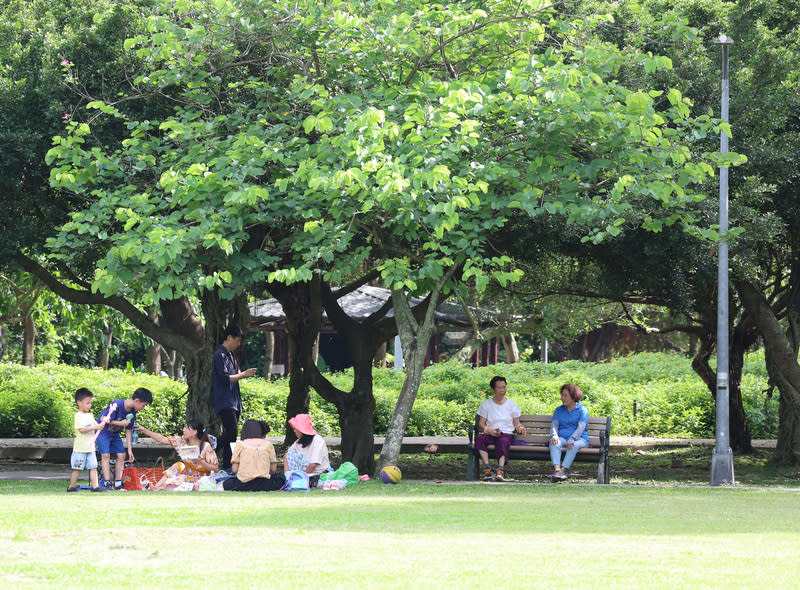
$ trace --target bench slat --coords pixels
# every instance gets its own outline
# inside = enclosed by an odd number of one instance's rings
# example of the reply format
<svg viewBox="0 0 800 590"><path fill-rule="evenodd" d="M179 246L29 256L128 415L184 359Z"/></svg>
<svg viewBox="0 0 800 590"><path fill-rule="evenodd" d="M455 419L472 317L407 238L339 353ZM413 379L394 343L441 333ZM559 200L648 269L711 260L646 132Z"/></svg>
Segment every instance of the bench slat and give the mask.
<svg viewBox="0 0 800 590"><path fill-rule="evenodd" d="M535 444L537 445L511 445L510 450L523 453L528 452L534 452L538 453L543 452L549 454L549 445ZM600 448L585 447L578 450L578 455L595 455L599 454L601 450ZM494 451L494 445L488 445L488 451Z"/></svg>
<svg viewBox="0 0 800 590"><path fill-rule="evenodd" d="M517 435L512 443L512 446L516 445L518 441L523 441L529 445L536 445L549 446L550 437L549 432L547 434L537 435L533 435L529 434L523 437L524 436ZM595 436L590 433L589 440L589 447L601 447L601 441L599 436ZM527 445L521 443L519 446L523 447Z"/></svg>

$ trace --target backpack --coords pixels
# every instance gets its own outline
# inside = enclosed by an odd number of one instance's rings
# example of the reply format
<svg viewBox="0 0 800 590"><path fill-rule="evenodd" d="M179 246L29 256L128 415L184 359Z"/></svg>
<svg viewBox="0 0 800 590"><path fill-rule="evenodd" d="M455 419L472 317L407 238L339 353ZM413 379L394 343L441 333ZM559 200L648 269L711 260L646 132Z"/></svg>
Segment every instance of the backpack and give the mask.
<svg viewBox="0 0 800 590"><path fill-rule="evenodd" d="M291 471L285 472L285 483L280 489L283 491L303 491L307 492L310 490L309 479L309 475L302 471L293 470Z"/></svg>

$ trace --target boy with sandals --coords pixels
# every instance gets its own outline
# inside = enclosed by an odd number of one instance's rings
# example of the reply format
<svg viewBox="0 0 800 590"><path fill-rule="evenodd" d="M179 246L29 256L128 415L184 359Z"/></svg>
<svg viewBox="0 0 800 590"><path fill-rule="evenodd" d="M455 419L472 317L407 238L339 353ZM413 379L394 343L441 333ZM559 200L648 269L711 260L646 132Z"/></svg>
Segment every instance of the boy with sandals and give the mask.
<svg viewBox="0 0 800 590"><path fill-rule="evenodd" d="M490 381L493 397L482 402L477 411L479 418L478 429L479 433L476 437L475 446L484 465L483 474L483 481L496 481L500 482L513 481L506 476L506 468L509 457L509 450L516 432L524 436L527 431L520 421L521 412L517 404L506 396L507 383L505 378L501 376L495 376ZM495 448L495 454L499 466L494 471L489 462L488 447L493 444Z"/></svg>

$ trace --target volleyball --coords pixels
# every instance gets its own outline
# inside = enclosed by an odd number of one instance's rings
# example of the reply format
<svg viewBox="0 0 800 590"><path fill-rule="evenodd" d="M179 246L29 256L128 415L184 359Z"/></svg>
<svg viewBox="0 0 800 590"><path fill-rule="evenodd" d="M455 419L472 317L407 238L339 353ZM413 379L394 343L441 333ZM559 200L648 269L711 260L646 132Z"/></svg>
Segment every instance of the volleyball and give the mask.
<svg viewBox="0 0 800 590"><path fill-rule="evenodd" d="M395 484L399 483L402 477L401 470L397 466L393 465L387 465L382 469L380 473L380 477L383 483L391 484Z"/></svg>

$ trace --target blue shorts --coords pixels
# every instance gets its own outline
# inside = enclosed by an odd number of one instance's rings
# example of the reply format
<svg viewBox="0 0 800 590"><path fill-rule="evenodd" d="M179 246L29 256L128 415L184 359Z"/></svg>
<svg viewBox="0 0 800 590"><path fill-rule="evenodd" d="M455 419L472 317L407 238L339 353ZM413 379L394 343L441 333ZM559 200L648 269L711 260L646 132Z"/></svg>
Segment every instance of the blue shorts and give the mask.
<svg viewBox="0 0 800 590"><path fill-rule="evenodd" d="M71 468L74 470L89 470L96 469L98 466L97 458L94 451L90 452L75 452L73 451L71 455Z"/></svg>
<svg viewBox="0 0 800 590"><path fill-rule="evenodd" d="M126 451L119 433L109 433L102 430L96 441L97 451L102 455L114 453L117 454L124 454Z"/></svg>

